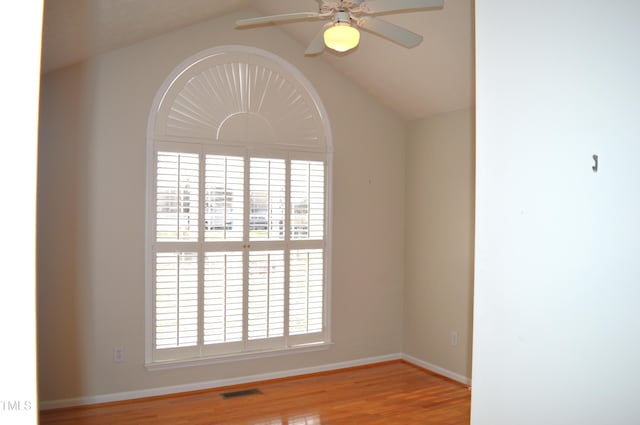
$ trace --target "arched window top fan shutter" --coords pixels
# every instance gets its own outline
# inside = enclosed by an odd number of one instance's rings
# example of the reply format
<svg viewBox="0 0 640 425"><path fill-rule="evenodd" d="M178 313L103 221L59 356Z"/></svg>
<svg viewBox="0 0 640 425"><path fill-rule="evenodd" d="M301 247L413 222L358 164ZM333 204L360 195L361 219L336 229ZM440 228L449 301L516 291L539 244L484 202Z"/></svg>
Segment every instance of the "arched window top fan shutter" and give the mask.
<svg viewBox="0 0 640 425"><path fill-rule="evenodd" d="M176 68L175 78L167 82L163 97L153 104L159 105L151 126L155 140L187 141L197 140L226 145L263 145L301 148L321 152L326 152L329 144L326 136L330 133L319 98L312 87L296 69L278 57L260 49L243 46L227 46L203 51L196 60L189 59L190 66L180 65Z"/></svg>

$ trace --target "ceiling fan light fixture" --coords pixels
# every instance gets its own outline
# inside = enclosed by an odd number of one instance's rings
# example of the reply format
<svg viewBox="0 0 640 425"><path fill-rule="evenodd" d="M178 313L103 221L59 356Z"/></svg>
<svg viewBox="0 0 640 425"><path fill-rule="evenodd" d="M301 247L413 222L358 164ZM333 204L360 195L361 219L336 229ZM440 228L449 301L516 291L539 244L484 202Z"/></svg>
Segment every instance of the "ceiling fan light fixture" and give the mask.
<svg viewBox="0 0 640 425"><path fill-rule="evenodd" d="M316 12L298 12L236 20L237 27L242 27L266 24L273 24L315 19L330 20L333 21L325 24L312 40L305 51L305 55L316 55L321 53L326 47L338 52L346 52L358 46L360 39L359 29L363 29L370 33L384 38L407 48L411 48L420 44L424 40L422 36L407 29L377 17L377 15L408 12L417 9L427 9L442 8L444 0L316 0L320 9Z"/></svg>
<svg viewBox="0 0 640 425"><path fill-rule="evenodd" d="M325 45L334 50L340 52L345 52L354 48L359 44L360 36L360 32L348 22L337 22L326 29L323 36Z"/></svg>

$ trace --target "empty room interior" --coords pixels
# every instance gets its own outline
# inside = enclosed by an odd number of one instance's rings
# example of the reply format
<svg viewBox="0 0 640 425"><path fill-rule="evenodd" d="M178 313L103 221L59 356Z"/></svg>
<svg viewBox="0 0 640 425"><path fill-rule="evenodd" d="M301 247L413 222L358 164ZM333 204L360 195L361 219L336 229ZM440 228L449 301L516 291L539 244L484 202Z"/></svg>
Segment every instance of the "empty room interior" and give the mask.
<svg viewBox="0 0 640 425"><path fill-rule="evenodd" d="M388 15L384 18L424 36L424 42L410 49L363 30L359 47L346 55L328 52L305 57L306 44L324 23L313 21L237 29L236 20L280 13L317 11L317 1L158 2L50 2L45 7L38 185L38 327L40 407L45 409L122 400L351 367L402 359L468 385L471 377L474 181L473 87L473 21L471 1L450 1L443 7ZM294 66L312 86L326 111L332 145L330 217L331 237L324 249L330 259L325 326L330 326L321 349L175 367L158 367L148 358L146 273L147 161L148 120L155 97L170 74L181 62L209 48L240 45L267 51Z"/></svg>
<svg viewBox="0 0 640 425"><path fill-rule="evenodd" d="M44 2L38 126L35 295L37 358L37 395L29 404L51 423L112 423L101 407L124 406L129 423L185 423L167 413L136 413L134 399L170 407L181 393L199 396L215 389L250 389L263 383L282 395L279 405L263 406L270 415L219 420L204 406L198 423L307 424L334 423L471 423L475 425L639 423L638 386L640 268L637 258L640 205L635 185L640 181L638 128L640 4L633 2L496 2L481 0L330 1L326 0L48 0ZM415 388L396 408L376 408L371 375L384 382L376 387L391 401L405 384L431 378L442 399ZM317 384L301 390L323 406L277 416L272 413L298 399L285 391L301 377ZM341 53L329 47L328 29L356 29L360 40ZM433 415L433 407L459 397L465 401L452 408L466 420ZM266 394L233 394L238 413L249 400L269 400ZM81 412L72 420L56 422L56 412ZM342 388L349 396L340 403L328 397ZM346 378L339 386L325 381L342 373ZM81 422L84 414L98 414L94 422ZM410 420L402 402L417 412Z"/></svg>

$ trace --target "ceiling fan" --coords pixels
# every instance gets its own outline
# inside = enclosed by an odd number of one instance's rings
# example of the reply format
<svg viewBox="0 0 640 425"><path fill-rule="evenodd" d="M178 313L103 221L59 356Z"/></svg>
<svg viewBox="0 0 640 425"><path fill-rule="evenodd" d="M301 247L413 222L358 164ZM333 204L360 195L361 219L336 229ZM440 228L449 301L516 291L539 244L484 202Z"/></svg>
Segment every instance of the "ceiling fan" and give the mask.
<svg viewBox="0 0 640 425"><path fill-rule="evenodd" d="M422 41L423 37L413 32L376 17L376 15L399 13L420 9L442 8L444 0L316 0L319 5L319 12L300 12L236 20L236 26L240 28L275 23L275 24L306 20L330 20L314 38L306 50L304 55L314 55L322 52L326 46L339 52L345 52L357 46L359 42L360 35L358 27L408 48L414 47Z"/></svg>

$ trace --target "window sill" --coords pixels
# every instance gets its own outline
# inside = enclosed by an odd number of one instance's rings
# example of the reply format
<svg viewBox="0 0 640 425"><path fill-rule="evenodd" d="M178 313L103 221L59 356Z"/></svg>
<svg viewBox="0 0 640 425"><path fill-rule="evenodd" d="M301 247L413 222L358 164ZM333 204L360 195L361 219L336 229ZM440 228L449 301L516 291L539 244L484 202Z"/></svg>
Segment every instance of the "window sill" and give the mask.
<svg viewBox="0 0 640 425"><path fill-rule="evenodd" d="M238 353L227 355L212 357L193 358L167 361L149 362L145 364L145 368L149 371L173 369L178 368L200 366L238 361L250 360L303 353L318 351L328 350L333 343L329 342L322 342L278 349L252 352Z"/></svg>

